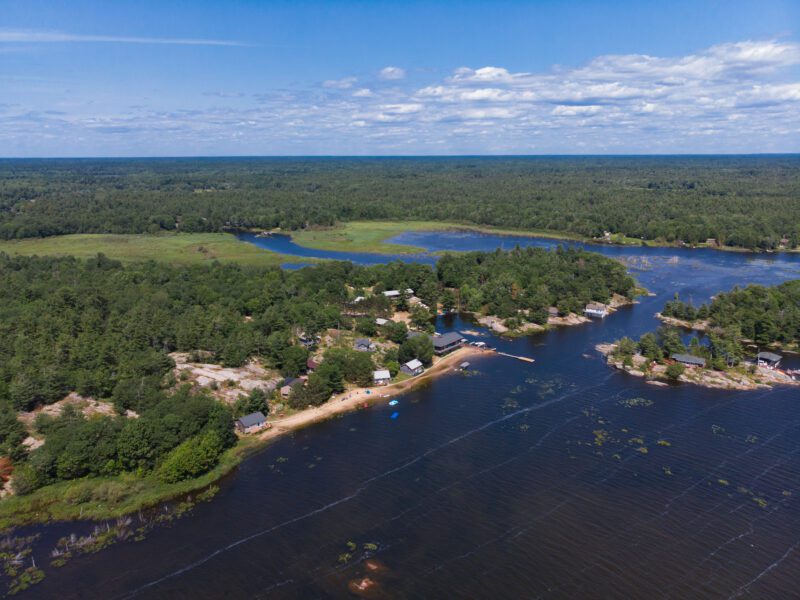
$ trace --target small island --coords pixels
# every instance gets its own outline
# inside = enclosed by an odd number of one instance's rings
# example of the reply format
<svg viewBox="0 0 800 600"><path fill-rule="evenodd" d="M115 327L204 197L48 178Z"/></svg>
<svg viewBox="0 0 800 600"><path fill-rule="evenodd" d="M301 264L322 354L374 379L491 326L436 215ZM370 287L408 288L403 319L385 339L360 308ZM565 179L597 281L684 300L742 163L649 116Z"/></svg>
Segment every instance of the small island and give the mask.
<svg viewBox="0 0 800 600"><path fill-rule="evenodd" d="M800 385L797 372L780 368L784 357L779 352L796 352L800 338L800 280L794 280L774 287L750 286L718 294L710 304L695 307L676 298L668 303L657 316L665 324L656 331L643 334L638 341L625 337L612 343L598 345L597 350L607 357L608 364L634 375L659 380L690 383L712 388L747 390L782 385ZM684 343L681 330L693 330L701 333L691 337L688 344Z"/></svg>

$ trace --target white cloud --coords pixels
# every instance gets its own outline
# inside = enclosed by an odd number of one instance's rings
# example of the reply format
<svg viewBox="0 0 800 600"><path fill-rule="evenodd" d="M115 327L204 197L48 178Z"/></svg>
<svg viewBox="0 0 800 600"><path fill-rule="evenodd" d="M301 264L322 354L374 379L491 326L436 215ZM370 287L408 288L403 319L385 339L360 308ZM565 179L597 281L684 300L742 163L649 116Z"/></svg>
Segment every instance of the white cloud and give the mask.
<svg viewBox="0 0 800 600"><path fill-rule="evenodd" d="M227 46L247 46L252 45L240 41L185 38L158 38L131 36L97 35L88 35L49 31L23 30L7 30L0 30L0 43L120 43L143 44L192 45Z"/></svg>
<svg viewBox="0 0 800 600"><path fill-rule="evenodd" d="M133 147L132 153L183 153L187 147L206 154L354 153L445 152L541 153L608 152L791 152L800 147L800 43L771 41L726 43L680 57L658 57L641 54L598 56L575 68L556 68L540 72L512 71L500 66L462 67L445 77L432 77L420 87L397 79L391 86L357 87L356 78L330 80L312 89L277 89L231 102L229 107L206 107L207 100L180 110L159 109L158 99L127 98L119 110L102 111L88 106L88 99L74 98L67 106L58 102L34 112L18 97L0 113L0 149L12 155L38 144L53 154L74 147L76 153L102 154L106 148Z"/></svg>
<svg viewBox="0 0 800 600"><path fill-rule="evenodd" d="M334 80L327 80L323 83L323 87L327 88L338 89L348 89L352 87L357 81L357 77L347 77L342 79Z"/></svg>
<svg viewBox="0 0 800 600"><path fill-rule="evenodd" d="M399 80L404 79L406 75L406 71L399 67L392 66L388 66L379 71L379 78L385 80Z"/></svg>

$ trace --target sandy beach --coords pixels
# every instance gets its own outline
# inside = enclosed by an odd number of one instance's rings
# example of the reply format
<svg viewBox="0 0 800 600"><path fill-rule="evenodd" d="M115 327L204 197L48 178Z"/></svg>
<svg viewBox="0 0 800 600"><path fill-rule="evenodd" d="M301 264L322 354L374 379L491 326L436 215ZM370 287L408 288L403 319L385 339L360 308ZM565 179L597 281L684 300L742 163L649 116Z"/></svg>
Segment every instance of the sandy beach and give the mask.
<svg viewBox="0 0 800 600"><path fill-rule="evenodd" d="M317 407L311 407L289 416L269 421L270 427L257 435L258 439L265 442L272 440L287 433L330 418L336 415L356 410L365 404L373 404L379 402L387 402L392 398L449 371L454 367L470 357L485 355L488 351L469 346L464 346L443 357L434 359L434 364L421 375L396 383L385 386L376 386L351 389L334 396L325 403Z"/></svg>

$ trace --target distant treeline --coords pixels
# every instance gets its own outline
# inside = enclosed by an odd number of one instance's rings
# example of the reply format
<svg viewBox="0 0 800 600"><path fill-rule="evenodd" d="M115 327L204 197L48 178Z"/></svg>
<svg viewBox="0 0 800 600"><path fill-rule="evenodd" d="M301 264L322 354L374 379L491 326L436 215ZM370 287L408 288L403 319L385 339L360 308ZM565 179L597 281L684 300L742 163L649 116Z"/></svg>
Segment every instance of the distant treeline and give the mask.
<svg viewBox="0 0 800 600"><path fill-rule="evenodd" d="M411 288L432 308L441 300L452 306L462 296L472 309L494 310L511 315L529 308L531 320L542 318L542 307L594 300L605 301L614 293L632 294L634 283L619 262L578 249L518 249L510 252L474 253L441 260L438 270L426 265L399 263L366 267L345 263L328 263L295 271L226 265L179 267L153 262L124 265L100 255L94 259L13 257L0 253L0 454L12 456L19 465L14 477L15 489L21 494L55 481L127 471L154 472L169 482L195 476L212 468L223 450L235 441L232 432L233 413L228 407L203 394L194 395L172 376L171 351L202 351L205 360L238 367L254 356L286 375L296 376L305 370L308 351L298 343L300 335L311 336L333 327L354 328L375 322L362 313L389 313L389 301L380 291ZM322 365L297 402L320 403L341 386L341 381L371 381L373 363L369 354L327 351ZM44 445L28 453L21 443L27 434L15 414L63 399L69 392L112 401L118 416L89 418L70 410L59 418L37 417L35 429L46 437ZM396 361L418 356L421 349L405 343L406 327L391 336L400 346ZM242 410L266 409L263 394L243 400ZM352 302L356 295L367 295L370 287L374 296L360 303ZM140 418L122 417L128 409L137 412Z"/></svg>
<svg viewBox="0 0 800 600"><path fill-rule="evenodd" d="M586 237L599 237L605 232L665 242L683 241L692 244L715 238L720 244L763 249L778 248L784 235L792 248L800 242L800 156L761 157L605 157L264 159L0 160L0 238L8 239L76 233L139 233L160 231L213 232L227 227L292 229L357 220L434 220L567 232Z"/></svg>

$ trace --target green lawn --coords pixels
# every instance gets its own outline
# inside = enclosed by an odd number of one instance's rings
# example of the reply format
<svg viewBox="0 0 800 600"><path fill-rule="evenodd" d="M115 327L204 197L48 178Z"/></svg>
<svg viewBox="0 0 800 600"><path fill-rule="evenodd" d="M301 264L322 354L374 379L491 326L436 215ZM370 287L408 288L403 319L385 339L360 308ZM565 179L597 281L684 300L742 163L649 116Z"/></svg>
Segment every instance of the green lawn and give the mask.
<svg viewBox="0 0 800 600"><path fill-rule="evenodd" d="M502 229L449 222L415 221L369 221L367 222L348 222L332 228L320 228L291 232L293 240L300 245L311 248L333 251L368 252L379 253L414 253L424 251L421 248L398 244L388 244L383 241L407 231L429 231L462 230L490 233L500 235L519 235L533 237L547 237L561 239L579 239L578 237L556 232L544 231Z"/></svg>
<svg viewBox="0 0 800 600"><path fill-rule="evenodd" d="M202 264L217 260L221 262L235 262L246 265L268 266L294 262L314 262L314 260L283 255L265 250L248 243L237 240L233 235L225 233L199 233L195 234L80 234L7 241L0 241L0 251L11 255L74 256L80 258L90 258L101 252L110 258L126 262L154 260L177 264Z"/></svg>

